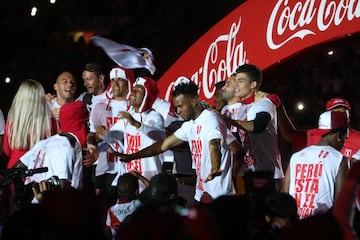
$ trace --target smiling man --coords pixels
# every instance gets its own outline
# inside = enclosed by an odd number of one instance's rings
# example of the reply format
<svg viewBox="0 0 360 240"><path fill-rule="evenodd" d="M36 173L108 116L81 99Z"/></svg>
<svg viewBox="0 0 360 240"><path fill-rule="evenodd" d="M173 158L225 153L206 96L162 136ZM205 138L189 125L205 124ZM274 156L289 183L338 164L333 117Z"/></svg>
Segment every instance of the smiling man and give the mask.
<svg viewBox="0 0 360 240"><path fill-rule="evenodd" d="M53 87L56 92L55 96L51 94L47 94L48 104L53 116L57 121L58 123L59 119L59 113L60 107L66 103L69 103L74 101L74 96L76 92L77 88L76 78L75 77L72 73L68 71L63 71L65 72L60 73L57 78L55 83L54 83Z"/></svg>

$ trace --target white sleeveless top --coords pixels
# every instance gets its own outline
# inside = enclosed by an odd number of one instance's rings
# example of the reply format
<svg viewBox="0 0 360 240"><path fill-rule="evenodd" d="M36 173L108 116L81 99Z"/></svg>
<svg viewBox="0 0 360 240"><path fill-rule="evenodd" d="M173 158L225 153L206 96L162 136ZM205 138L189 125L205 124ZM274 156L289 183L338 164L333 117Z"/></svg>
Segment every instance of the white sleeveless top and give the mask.
<svg viewBox="0 0 360 240"><path fill-rule="evenodd" d="M313 145L305 148L300 151L293 154L290 159L290 179L289 194L293 196L297 202L299 218L303 218L328 211L333 205L335 192L335 181L343 155L333 147L329 146L321 146Z"/></svg>

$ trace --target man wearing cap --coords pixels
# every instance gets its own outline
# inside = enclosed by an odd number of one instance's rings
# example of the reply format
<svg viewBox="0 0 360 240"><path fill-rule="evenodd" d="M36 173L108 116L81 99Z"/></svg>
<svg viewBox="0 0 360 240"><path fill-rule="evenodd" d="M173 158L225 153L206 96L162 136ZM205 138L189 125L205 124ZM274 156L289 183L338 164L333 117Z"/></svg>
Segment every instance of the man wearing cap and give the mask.
<svg viewBox="0 0 360 240"><path fill-rule="evenodd" d="M278 123L280 131L283 136L287 141L292 142L294 152L297 151L303 148L303 147L313 145L318 143L321 137L316 134L316 128L314 133L312 129L306 130L298 130L293 124L287 115L286 111L284 106L280 106L278 112ZM341 150L342 154L350 158L360 149L360 132L356 130L349 126L349 135L345 142L344 146ZM333 111L338 111L345 112L347 115L350 124L350 110L351 110L349 102L345 98L336 97L327 101L326 106L326 111L332 110Z"/></svg>
<svg viewBox="0 0 360 240"><path fill-rule="evenodd" d="M360 148L360 132L354 129L349 126L349 135L347 139L345 141L343 148L341 149L341 153L345 156L349 157L351 160L351 158ZM338 111L345 112L348 117L350 124L350 110L351 110L349 102L346 99L338 97L336 97L327 101L326 106L326 111ZM307 145L309 145L316 144L320 138L320 136L318 136L311 131L313 130L309 130L307 133Z"/></svg>
<svg viewBox="0 0 360 240"><path fill-rule="evenodd" d="M106 95L109 100L106 102L102 101L96 104L93 108L93 113L91 119L96 130L97 138L102 138L106 135L106 131L112 127L119 119L119 112L126 111L129 107L129 103L128 99L130 95L132 84L134 81L134 74L132 70L123 68L117 65L116 67L112 68L109 75L110 81L106 91ZM106 202L111 205L116 201L116 185L111 185L117 173L121 174L125 172L119 165L118 157L106 151L100 151L95 173L96 179L96 185L97 193L100 194L106 198ZM117 151L122 151L117 144L116 148Z"/></svg>
<svg viewBox="0 0 360 240"><path fill-rule="evenodd" d="M73 102L64 104L60 109L59 118L61 122L61 132L46 139L37 142L33 148L20 158L15 167L34 169L47 167L49 171L41 173L26 177L25 184L39 183L44 180L48 179L53 176L59 177L62 190L70 187L78 189L82 189L82 146L86 144L86 124L89 114L83 102L79 101L75 101ZM37 202L34 198L33 202Z"/></svg>
<svg viewBox="0 0 360 240"><path fill-rule="evenodd" d="M149 78L144 78L140 77L135 80L130 96L129 101L130 106L128 111L122 111L118 113L119 119L110 129L110 131L118 131L119 135L117 141L113 144L111 146L113 150L130 154L138 151L165 137L165 133L164 120L161 114L151 108L159 92L156 82ZM125 172L136 171L145 177L149 179L153 176L161 171L162 164L164 159L162 155L145 158L140 158L128 163L119 162L120 168L124 168ZM124 172L118 172L117 176L114 180L112 185L116 186L118 176ZM144 190L144 185L140 182L140 191ZM121 145L121 149L115 147Z"/></svg>
<svg viewBox="0 0 360 240"><path fill-rule="evenodd" d="M286 173L284 186L282 190L287 192L295 198L297 202L298 212L300 218L304 218L328 211L333 205L334 200L341 188L347 173L348 167L348 158L344 156L340 152L348 135L348 117L344 112L336 111L326 111L319 116L318 129L312 130L317 134L321 136L320 140L316 145L308 146L292 155Z"/></svg>

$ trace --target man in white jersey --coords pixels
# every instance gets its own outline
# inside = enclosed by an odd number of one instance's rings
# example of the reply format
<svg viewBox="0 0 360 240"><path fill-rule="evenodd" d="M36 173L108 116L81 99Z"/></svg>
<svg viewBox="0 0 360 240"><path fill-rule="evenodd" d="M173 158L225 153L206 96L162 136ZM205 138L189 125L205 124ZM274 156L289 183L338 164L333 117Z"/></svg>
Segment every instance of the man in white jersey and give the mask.
<svg viewBox="0 0 360 240"><path fill-rule="evenodd" d="M107 102L106 92L105 85L106 78L104 72L103 66L97 62L88 62L84 67L82 73L82 78L84 82L87 92L82 93L77 99L85 103L90 113L88 121L87 148L87 154L83 155L84 177L84 190L94 192L96 188L96 179L95 174L98 157L98 153L94 151L97 143L96 138L96 130L94 125L92 121L93 107L99 102Z"/></svg>
<svg viewBox="0 0 360 240"><path fill-rule="evenodd" d="M232 179L233 173L238 171L239 166L242 162L242 147L228 129L225 123L218 117L216 113L208 109L204 109L198 96L198 86L185 77L179 77L175 83L173 94L172 92L174 106L179 114L185 121L180 128L176 130L173 134L164 139L159 141L147 148L131 155L120 154L122 161L129 161L140 157L153 156L175 147L185 142L189 142L192 158L192 167L196 170L197 180L195 194L194 198L196 202L207 203L222 195L235 194L235 189Z"/></svg>
<svg viewBox="0 0 360 240"><path fill-rule="evenodd" d="M318 144L309 146L295 153L291 156L289 165L286 172L285 181L283 191L287 192L295 198L297 202L298 212L300 218L304 218L328 211L333 206L334 200L341 188L347 173L348 167L348 161L347 157L343 156L340 151L348 135L349 128L347 116L344 112L334 111L328 111L321 114L319 118L317 134L321 134L321 138Z"/></svg>
<svg viewBox="0 0 360 240"><path fill-rule="evenodd" d="M36 174L26 177L25 184L40 183L41 181L46 180L53 176L57 176L60 180L61 188L65 189L70 187L78 189L82 189L82 146L86 141L86 123L89 114L83 102L79 101L76 101L64 104L60 110L59 118L62 123L61 126L61 132L46 139L37 142L33 148L20 158L15 167L25 167L29 169L48 168L47 172ZM32 202L36 203L38 199L34 198Z"/></svg>
<svg viewBox="0 0 360 240"><path fill-rule="evenodd" d="M164 121L162 115L156 111L152 109L152 105L159 92L156 82L149 78L138 77L134 82L129 101L130 107L128 111L123 111L118 114L119 120L110 129L110 131L119 131L121 135L116 143L111 148L116 151L116 144L122 145L122 152L129 154L134 153L148 146L161 139L165 138L165 132ZM144 158L138 158L132 162L125 163L125 172L136 171L148 179L161 172L163 160L163 155ZM116 186L117 177L122 173L118 172L118 176L113 180L113 186ZM140 183L140 192L145 188L144 184ZM117 164L124 165L124 163L119 163Z"/></svg>
<svg viewBox="0 0 360 240"><path fill-rule="evenodd" d="M116 203L110 207L107 211L106 224L105 231L107 236L111 239L116 239L118 229L122 223L126 218L126 217L130 215L138 209L142 204L140 200L138 200L139 190L139 183L138 178L131 173L125 173L120 175L118 179L117 186L117 195L118 197Z"/></svg>
<svg viewBox="0 0 360 240"><path fill-rule="evenodd" d="M221 115L223 115L234 120L241 120L246 119L246 114L247 112L240 100L239 96L235 96L235 85L236 83L235 74L233 74L225 81L225 85L222 88L222 99L223 99L228 102L227 103L222 109L221 111ZM231 131L238 140L241 144L244 140L240 137L241 135L240 129L233 125L231 125L230 128ZM242 132L244 132L243 129Z"/></svg>
<svg viewBox="0 0 360 240"><path fill-rule="evenodd" d="M276 95L272 94L269 94L259 100L256 99L256 95L262 83L262 73L255 65L247 64L239 66L236 70L236 96L239 97L241 102L245 106L246 114L246 119L238 120L229 120L230 123L246 131L249 137L248 140L244 146L246 154L245 159L245 163L250 171L272 172L274 179L274 186L275 190L280 190L283 182L284 174L282 168L281 158L278 143L276 103L278 99Z"/></svg>
<svg viewBox="0 0 360 240"><path fill-rule="evenodd" d="M112 127L119 119L119 112L127 111L129 104L128 100L134 80L134 75L132 70L127 69L117 66L110 71L110 83L106 92L108 98L108 102L100 102L95 105L93 109L92 120L96 129L96 133L99 138L103 138L106 134L106 131ZM104 192L107 202L111 205L115 203L117 195L116 192L116 185L112 187L112 183L116 175L124 173L124 167L119 164L118 157L110 152L102 151L99 148L100 152L96 169L96 173L99 190ZM115 147L117 151L122 151L117 144Z"/></svg>

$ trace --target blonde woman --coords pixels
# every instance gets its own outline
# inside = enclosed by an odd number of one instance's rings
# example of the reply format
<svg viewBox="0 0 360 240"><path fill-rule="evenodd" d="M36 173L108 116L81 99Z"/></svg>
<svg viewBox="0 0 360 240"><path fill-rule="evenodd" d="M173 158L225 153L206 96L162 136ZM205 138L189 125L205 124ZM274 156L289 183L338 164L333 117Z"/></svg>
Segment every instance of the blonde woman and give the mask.
<svg viewBox="0 0 360 240"><path fill-rule="evenodd" d="M25 80L27 81L22 82L13 100L7 116L4 138L4 152L9 157L8 168L12 168L15 163L19 160L19 158L35 145L35 143L52 135L52 126L51 113L45 99L45 92L41 83L31 79Z"/></svg>

